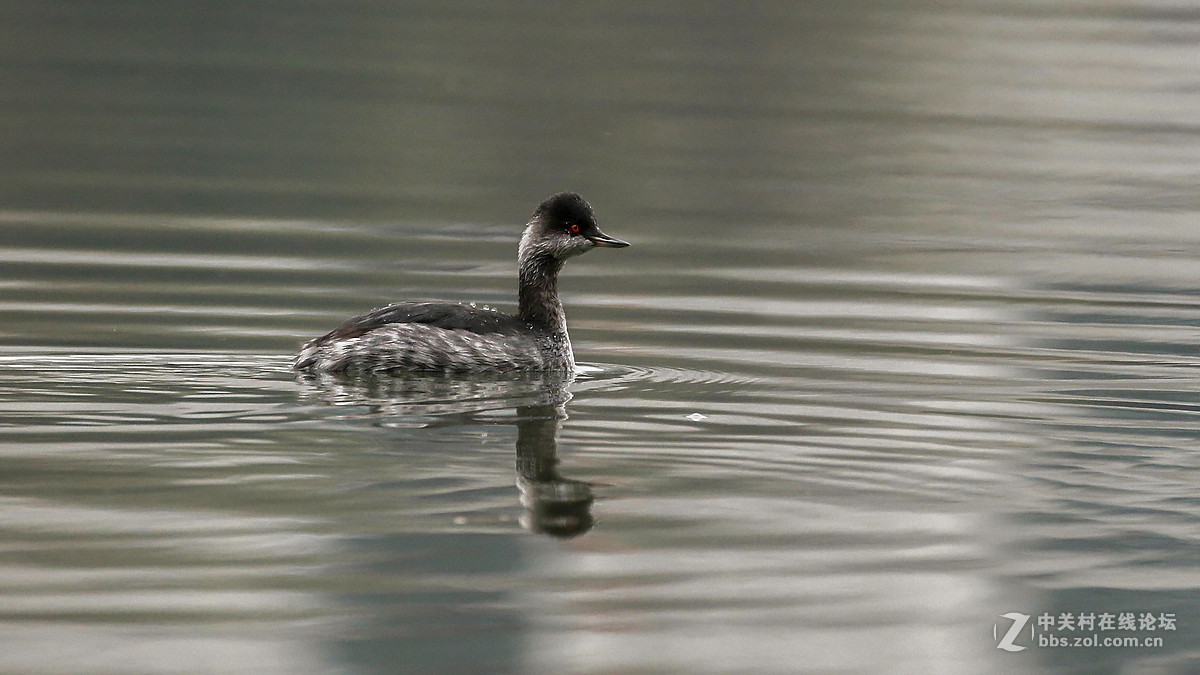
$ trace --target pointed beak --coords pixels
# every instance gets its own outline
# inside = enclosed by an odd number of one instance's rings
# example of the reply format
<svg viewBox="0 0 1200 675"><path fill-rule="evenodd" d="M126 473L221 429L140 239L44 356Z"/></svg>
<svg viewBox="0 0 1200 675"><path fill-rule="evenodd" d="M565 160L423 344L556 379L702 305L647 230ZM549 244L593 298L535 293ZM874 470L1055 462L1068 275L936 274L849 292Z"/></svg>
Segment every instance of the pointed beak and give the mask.
<svg viewBox="0 0 1200 675"><path fill-rule="evenodd" d="M620 248L627 247L631 244L622 240L611 237L598 230L593 234L586 237L599 247L605 247Z"/></svg>

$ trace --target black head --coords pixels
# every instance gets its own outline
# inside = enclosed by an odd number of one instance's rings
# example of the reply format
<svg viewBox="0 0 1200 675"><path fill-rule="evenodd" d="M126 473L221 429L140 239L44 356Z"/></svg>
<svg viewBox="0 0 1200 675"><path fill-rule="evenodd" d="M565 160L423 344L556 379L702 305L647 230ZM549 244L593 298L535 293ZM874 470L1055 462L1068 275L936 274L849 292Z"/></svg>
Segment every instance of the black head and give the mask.
<svg viewBox="0 0 1200 675"><path fill-rule="evenodd" d="M627 242L606 235L599 228L592 207L578 193L564 192L555 195L542 202L534 212L527 235L531 234L554 250L559 257L567 257L585 252L596 246L619 248L629 246Z"/></svg>

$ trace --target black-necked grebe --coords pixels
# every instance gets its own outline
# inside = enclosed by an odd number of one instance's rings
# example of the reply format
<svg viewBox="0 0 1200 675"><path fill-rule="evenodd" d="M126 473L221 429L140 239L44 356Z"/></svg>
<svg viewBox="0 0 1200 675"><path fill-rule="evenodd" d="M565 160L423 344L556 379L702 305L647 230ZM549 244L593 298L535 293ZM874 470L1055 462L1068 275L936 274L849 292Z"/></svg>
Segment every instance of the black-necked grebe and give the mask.
<svg viewBox="0 0 1200 675"><path fill-rule="evenodd" d="M625 247L630 244L602 233L590 205L576 193L561 193L544 200L534 212L520 240L518 252L519 276L519 309L516 316L458 303L414 302L394 304L353 317L334 330L303 345L294 362L295 368L327 372L350 371L572 371L575 365L563 308L557 293L557 275L567 259L597 247Z"/></svg>

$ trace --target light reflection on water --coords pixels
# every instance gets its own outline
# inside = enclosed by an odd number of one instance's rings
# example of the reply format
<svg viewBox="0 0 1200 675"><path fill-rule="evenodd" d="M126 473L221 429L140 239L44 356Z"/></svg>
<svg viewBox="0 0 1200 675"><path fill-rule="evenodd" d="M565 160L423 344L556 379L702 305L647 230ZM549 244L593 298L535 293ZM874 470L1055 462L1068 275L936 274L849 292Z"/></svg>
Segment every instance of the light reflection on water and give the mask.
<svg viewBox="0 0 1200 675"><path fill-rule="evenodd" d="M1104 320L1129 302L1128 291L1030 289L966 279L954 284L915 279L909 293L898 276L856 286L853 275L792 282L812 296L836 290L860 297L844 306L825 301L785 303L802 311L753 314L767 329L798 331L794 341L751 349L724 345L724 324L695 309L675 351L658 353L656 324L645 327L599 301L591 330L629 325L607 348L630 363L658 359L669 366L591 364L570 384L422 379L309 383L294 380L283 354L19 350L3 359L1 410L6 421L5 539L13 558L3 612L25 642L60 639L44 622L80 623L135 652L160 655L180 639L161 626L138 638L122 638L126 626L169 620L210 630L211 648L265 660L283 635L339 653L403 660L421 652L445 667L481 662L546 671L564 662L630 669L657 663L700 670L813 658L816 668L893 659L992 666L977 637L994 612L1096 604L1181 612L1177 599L1191 587L1192 474L1197 468L1179 448L1192 437L1189 358L1150 340L1140 323ZM551 468L589 502L582 537L564 545L516 536L535 519L530 477ZM1085 310L1101 333L1117 331L1123 351L1089 342L1056 342L1054 329ZM522 432L557 443L560 465L520 457ZM452 656L437 645L497 629L519 641L489 639ZM220 626L231 620L257 627L227 640ZM13 642L9 666L31 657ZM825 322L846 326L829 335L812 328ZM550 413L565 402L569 419ZM990 330L1003 319L1007 338Z"/></svg>
<svg viewBox="0 0 1200 675"><path fill-rule="evenodd" d="M82 5L27 3L0 22L5 118L25 128L0 142L0 670L27 672L395 672L399 667L442 672L1194 672L1197 668L1197 415L1200 229L1195 227L1194 16L1150 1L1125 7L902 3L771 5L613 3L588 9L357 3L295 11L246 4L238 16L136 0L98 20ZM634 246L572 260L562 281L577 357L588 366L571 382L440 378L358 381L296 379L287 363L297 345L354 313L401 298L433 297L512 307L515 236L533 203L557 189L577 189L594 202L605 230ZM1175 612L1179 624L1161 649L997 650L992 634L1003 612Z"/></svg>

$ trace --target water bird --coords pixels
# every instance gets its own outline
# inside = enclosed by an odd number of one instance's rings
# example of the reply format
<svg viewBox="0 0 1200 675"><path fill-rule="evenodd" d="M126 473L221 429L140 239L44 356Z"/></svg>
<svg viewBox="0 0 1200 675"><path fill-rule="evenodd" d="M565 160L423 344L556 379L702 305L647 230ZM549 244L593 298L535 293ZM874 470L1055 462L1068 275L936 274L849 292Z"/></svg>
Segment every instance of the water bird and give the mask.
<svg viewBox="0 0 1200 675"><path fill-rule="evenodd" d="M325 372L436 371L453 372L574 371L575 363L564 312L557 290L558 275L567 259L599 247L622 248L630 245L600 231L591 205L578 194L564 191L540 202L523 231L518 248L518 312L513 315L469 304L437 302L403 302L376 309L349 319L335 329L302 345L292 365L300 371Z"/></svg>

